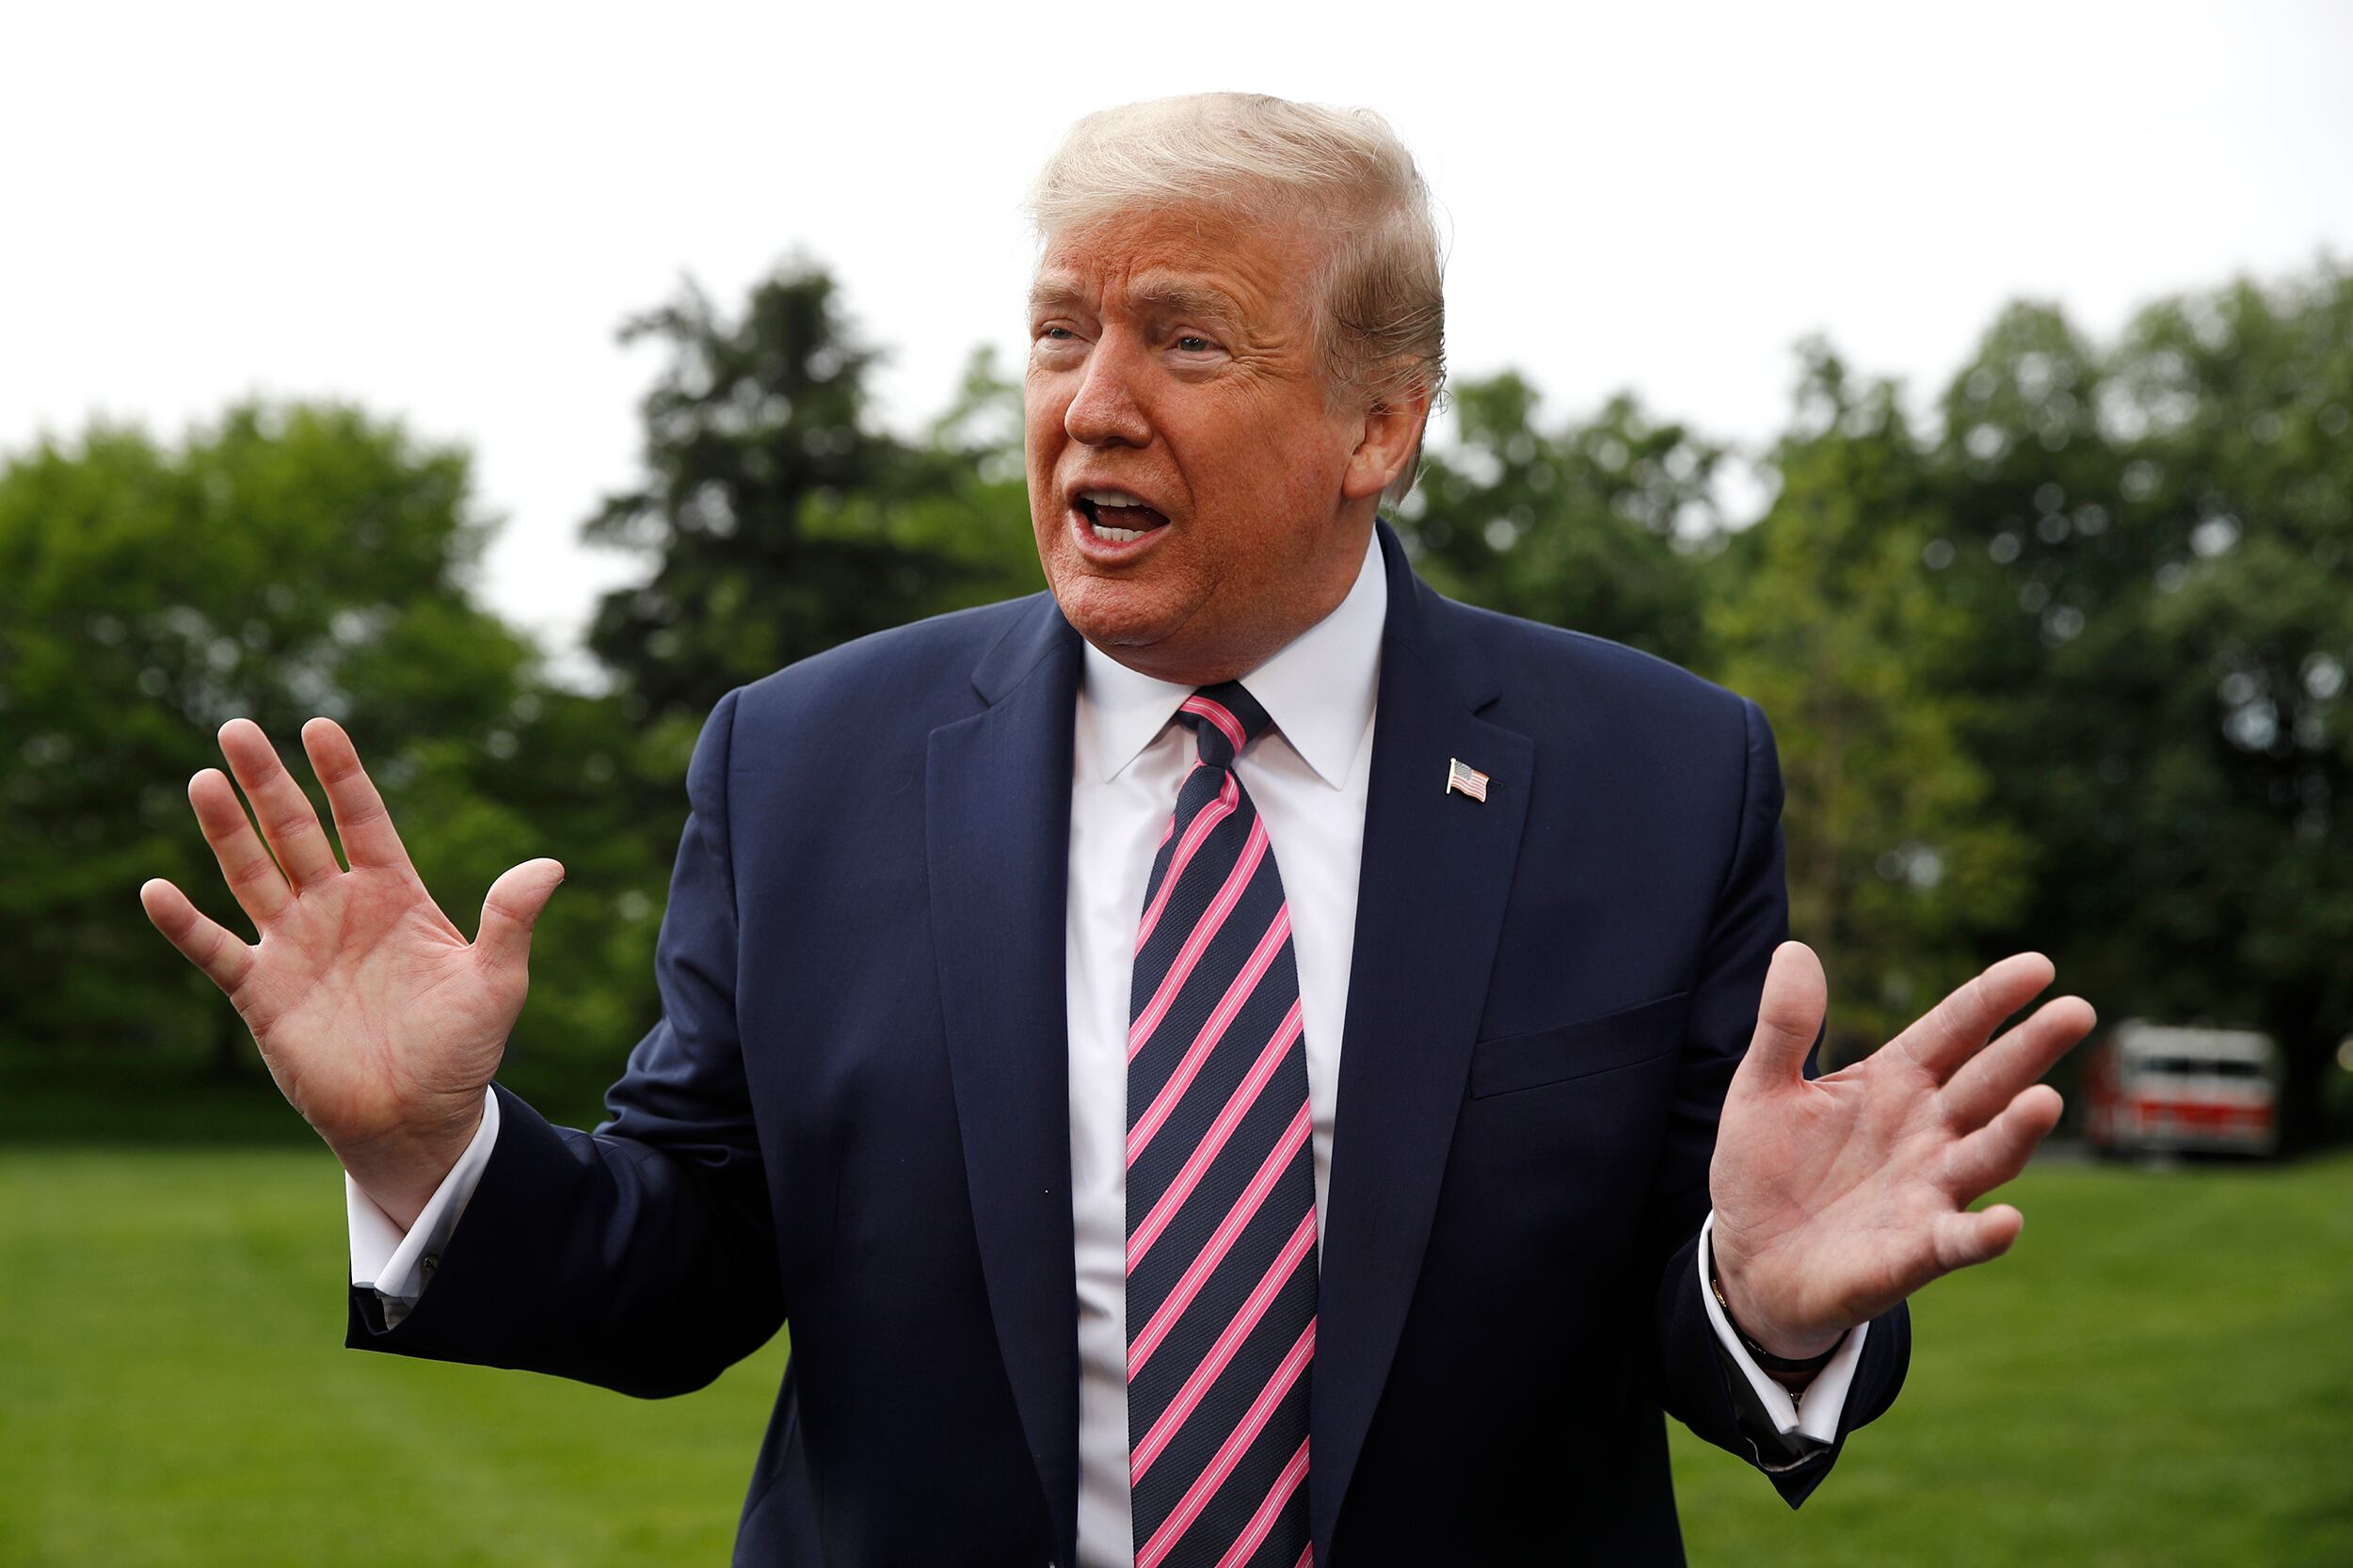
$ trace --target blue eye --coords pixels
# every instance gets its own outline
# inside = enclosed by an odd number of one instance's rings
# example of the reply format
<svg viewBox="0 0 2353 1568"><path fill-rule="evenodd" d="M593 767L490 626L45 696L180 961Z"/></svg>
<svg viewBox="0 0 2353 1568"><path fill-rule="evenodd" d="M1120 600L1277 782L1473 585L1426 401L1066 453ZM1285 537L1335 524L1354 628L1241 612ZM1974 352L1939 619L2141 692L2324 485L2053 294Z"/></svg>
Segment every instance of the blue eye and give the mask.
<svg viewBox="0 0 2353 1568"><path fill-rule="evenodd" d="M1195 335L1186 335L1176 340L1178 347L1187 352L1207 352L1212 350L1215 345L1208 339Z"/></svg>

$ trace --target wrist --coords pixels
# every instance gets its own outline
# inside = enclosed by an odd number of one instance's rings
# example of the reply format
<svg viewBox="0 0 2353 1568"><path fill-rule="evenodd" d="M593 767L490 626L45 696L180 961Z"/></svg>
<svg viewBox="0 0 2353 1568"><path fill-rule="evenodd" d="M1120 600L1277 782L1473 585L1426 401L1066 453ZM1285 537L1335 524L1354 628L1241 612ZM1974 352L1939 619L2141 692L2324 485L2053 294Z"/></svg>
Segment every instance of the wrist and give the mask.
<svg viewBox="0 0 2353 1568"><path fill-rule="evenodd" d="M1748 1290L1737 1265L1727 1271L1715 1255L1711 1240L1707 1262L1709 1287L1725 1320L1746 1352L1767 1373L1810 1376L1828 1362L1846 1335L1843 1330L1826 1336L1793 1333L1780 1328L1771 1314L1763 1311Z"/></svg>
<svg viewBox="0 0 2353 1568"><path fill-rule="evenodd" d="M483 1096L477 1093L464 1110L424 1118L376 1135L328 1141L339 1162L363 1192L403 1230L409 1228L478 1133L483 1121Z"/></svg>

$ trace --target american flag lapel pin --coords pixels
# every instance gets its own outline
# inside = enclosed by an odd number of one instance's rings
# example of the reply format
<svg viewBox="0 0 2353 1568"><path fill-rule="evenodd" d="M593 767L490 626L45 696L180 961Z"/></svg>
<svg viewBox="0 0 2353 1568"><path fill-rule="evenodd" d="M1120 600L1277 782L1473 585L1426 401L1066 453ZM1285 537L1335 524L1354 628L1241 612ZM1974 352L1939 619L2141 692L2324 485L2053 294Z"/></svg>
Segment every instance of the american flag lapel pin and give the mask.
<svg viewBox="0 0 2353 1568"><path fill-rule="evenodd" d="M1450 759L1446 789L1448 794L1459 791L1473 799L1483 803L1487 799L1488 776L1468 766L1458 759Z"/></svg>

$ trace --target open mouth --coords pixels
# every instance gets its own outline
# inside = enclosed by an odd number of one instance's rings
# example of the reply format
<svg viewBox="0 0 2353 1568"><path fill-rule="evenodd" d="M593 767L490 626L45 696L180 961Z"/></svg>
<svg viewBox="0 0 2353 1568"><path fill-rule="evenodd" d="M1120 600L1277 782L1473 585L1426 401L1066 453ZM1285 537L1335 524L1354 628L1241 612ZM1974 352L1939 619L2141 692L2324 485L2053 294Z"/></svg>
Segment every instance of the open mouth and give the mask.
<svg viewBox="0 0 2353 1568"><path fill-rule="evenodd" d="M1170 519L1130 493L1111 488L1090 488L1078 492L1075 505L1092 537L1105 544L1130 544L1167 525Z"/></svg>

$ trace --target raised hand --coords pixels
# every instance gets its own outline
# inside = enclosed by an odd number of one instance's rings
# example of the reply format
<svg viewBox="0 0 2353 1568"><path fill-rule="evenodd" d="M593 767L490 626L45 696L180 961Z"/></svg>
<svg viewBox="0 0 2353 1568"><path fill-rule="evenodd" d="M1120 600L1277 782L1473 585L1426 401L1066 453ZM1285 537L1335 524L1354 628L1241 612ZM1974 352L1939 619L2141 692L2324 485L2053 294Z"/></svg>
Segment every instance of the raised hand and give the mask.
<svg viewBox="0 0 2353 1568"><path fill-rule="evenodd" d="M232 892L261 935L250 946L200 911L171 882L153 878L140 887L140 903L158 930L226 994L250 1030L280 1090L331 1146L345 1169L397 1223L408 1225L472 1137L484 1096L525 997L531 928L565 872L554 859L534 859L506 871L488 891L477 938L471 944L430 898L348 736L332 719L312 718L301 731L306 752L326 791L350 869L342 869L313 808L259 726L239 718L221 727L220 748L263 828L259 840L226 776L209 767L190 779L189 800Z"/></svg>
<svg viewBox="0 0 2353 1568"><path fill-rule="evenodd" d="M2061 1112L2060 1096L2036 1080L2094 1026L2093 1010L2078 997L2057 998L1995 1040L1993 1031L2052 984L2054 967L2039 953L2006 957L1957 990L1879 1051L1840 1070L1808 1081L1801 1073L1824 1017L1827 984L1812 950L1792 941L1776 950L1766 983L1755 1034L1725 1098L1710 1176L1715 1264L1733 1317L1747 1335L1776 1355L1808 1358L1942 1274L2000 1256L2019 1235L2024 1217L2008 1204L1971 1213L1967 1205L2017 1175Z"/></svg>

